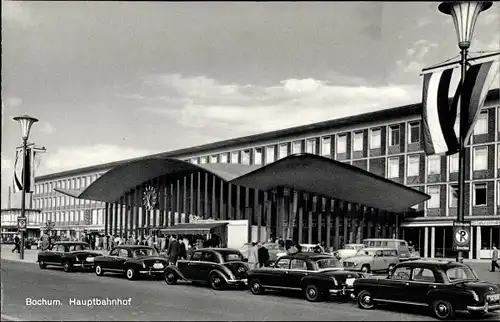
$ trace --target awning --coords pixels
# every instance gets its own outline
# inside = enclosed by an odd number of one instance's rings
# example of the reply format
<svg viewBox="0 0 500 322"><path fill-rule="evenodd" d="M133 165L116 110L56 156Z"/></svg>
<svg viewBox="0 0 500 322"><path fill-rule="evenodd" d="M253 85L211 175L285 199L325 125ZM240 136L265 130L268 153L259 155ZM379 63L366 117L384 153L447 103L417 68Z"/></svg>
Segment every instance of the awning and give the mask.
<svg viewBox="0 0 500 322"><path fill-rule="evenodd" d="M160 229L161 233L174 234L198 234L203 235L212 233L216 230L220 229L227 225L227 223L188 223L186 224L180 224L166 228Z"/></svg>
<svg viewBox="0 0 500 322"><path fill-rule="evenodd" d="M430 199L429 195L374 174L360 168L327 158L311 154L298 154L288 156L275 162L234 179L230 183L246 187L267 191L280 186L319 195L325 197L330 197L379 209L397 213L408 211L410 207Z"/></svg>
<svg viewBox="0 0 500 322"><path fill-rule="evenodd" d="M175 177L185 176L199 172L212 174L220 178L225 181L229 181L237 177L256 169L260 167L240 164L231 164L221 163L196 165L181 160L164 157L154 156L148 158L132 161L118 166L108 171L91 184L86 189L80 190L70 190L55 188L54 190L64 194L75 198L93 200L113 203L118 201L125 193L147 181L157 178L164 175Z"/></svg>

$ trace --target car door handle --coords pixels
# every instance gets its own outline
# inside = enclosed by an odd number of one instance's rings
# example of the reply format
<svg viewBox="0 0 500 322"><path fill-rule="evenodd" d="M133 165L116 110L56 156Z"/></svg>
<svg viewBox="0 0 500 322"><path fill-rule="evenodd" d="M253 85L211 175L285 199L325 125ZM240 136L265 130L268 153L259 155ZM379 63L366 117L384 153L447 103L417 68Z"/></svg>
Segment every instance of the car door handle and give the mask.
<svg viewBox="0 0 500 322"><path fill-rule="evenodd" d="M408 286L411 284L407 282L406 281L405 285Z"/></svg>

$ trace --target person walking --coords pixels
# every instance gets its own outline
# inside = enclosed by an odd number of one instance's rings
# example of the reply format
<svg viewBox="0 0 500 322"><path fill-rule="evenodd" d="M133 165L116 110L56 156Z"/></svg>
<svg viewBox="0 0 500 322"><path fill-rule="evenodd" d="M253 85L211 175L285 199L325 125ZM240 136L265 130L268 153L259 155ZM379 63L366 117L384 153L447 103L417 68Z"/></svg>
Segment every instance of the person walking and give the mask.
<svg viewBox="0 0 500 322"><path fill-rule="evenodd" d="M495 272L495 268L498 268L500 271L500 267L498 263L498 250L496 246L497 245L493 245L492 256L491 268L491 272Z"/></svg>
<svg viewBox="0 0 500 322"><path fill-rule="evenodd" d="M269 253L267 248L259 243L258 252L258 257L259 267L263 267L267 266L268 262L270 258Z"/></svg>
<svg viewBox="0 0 500 322"><path fill-rule="evenodd" d="M180 245L178 241L172 236L171 235L170 239L167 252L167 255L169 259L169 261L171 265L175 265L177 261L180 254Z"/></svg>
<svg viewBox="0 0 500 322"><path fill-rule="evenodd" d="M248 264L250 269L258 268L257 267L259 262L258 255L258 249L257 244L256 242L252 242L252 246L248 249Z"/></svg>
<svg viewBox="0 0 500 322"><path fill-rule="evenodd" d="M186 259L187 255L187 251L185 243L184 243L182 238L178 238L180 239L178 240L180 249L179 256L180 259Z"/></svg>
<svg viewBox="0 0 500 322"><path fill-rule="evenodd" d="M16 235L14 239L15 246L13 250L12 251L13 254L16 250L19 254L20 250L20 239L18 235Z"/></svg>

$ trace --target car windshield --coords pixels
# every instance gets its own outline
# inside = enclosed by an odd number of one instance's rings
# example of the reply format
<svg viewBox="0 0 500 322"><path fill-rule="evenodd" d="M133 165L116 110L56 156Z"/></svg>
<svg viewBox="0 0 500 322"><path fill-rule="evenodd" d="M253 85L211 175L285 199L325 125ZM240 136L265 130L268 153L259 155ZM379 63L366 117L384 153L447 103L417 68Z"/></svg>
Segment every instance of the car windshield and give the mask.
<svg viewBox="0 0 500 322"><path fill-rule="evenodd" d="M228 252L224 252L226 253L222 253L224 261L224 262L228 262L241 261L243 260L243 258L240 253L232 252L234 253Z"/></svg>
<svg viewBox="0 0 500 322"><path fill-rule="evenodd" d="M316 261L316 265L321 271L321 269L336 268L342 268L343 266L341 262L334 258L326 258L328 259L323 259Z"/></svg>
<svg viewBox="0 0 500 322"><path fill-rule="evenodd" d="M132 253L133 253L133 257L137 257L152 256L158 256L158 255L155 249L149 248L137 248L139 249L134 249Z"/></svg>
<svg viewBox="0 0 500 322"><path fill-rule="evenodd" d="M446 274L448 278L451 282L466 280L476 280L479 278L478 277L474 271L468 267L454 267L447 270L446 269Z"/></svg>
<svg viewBox="0 0 500 322"><path fill-rule="evenodd" d="M369 250L361 249L357 252L356 256L372 256L376 253L375 252L374 250Z"/></svg>
<svg viewBox="0 0 500 322"><path fill-rule="evenodd" d="M73 245L70 245L69 250L70 251L81 251L90 250L90 247L86 244L77 244Z"/></svg>

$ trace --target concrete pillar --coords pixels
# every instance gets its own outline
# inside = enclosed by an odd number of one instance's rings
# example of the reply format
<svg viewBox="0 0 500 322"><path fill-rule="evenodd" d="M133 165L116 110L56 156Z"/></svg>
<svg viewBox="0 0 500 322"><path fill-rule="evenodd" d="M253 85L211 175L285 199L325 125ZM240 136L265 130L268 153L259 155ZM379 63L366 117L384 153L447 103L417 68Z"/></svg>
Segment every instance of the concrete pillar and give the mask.
<svg viewBox="0 0 500 322"><path fill-rule="evenodd" d="M437 227L431 227L431 253L430 257L433 258L435 257L435 246L436 242L435 237L435 228Z"/></svg>
<svg viewBox="0 0 500 322"><path fill-rule="evenodd" d="M474 248L472 247L474 247L473 243L474 229L475 228L471 227L470 242L470 250L468 256L469 259L473 259L473 252Z"/></svg>
<svg viewBox="0 0 500 322"><path fill-rule="evenodd" d="M425 227L424 230L424 253L423 257L426 258L428 258L429 242L428 244L429 237L428 239L429 233L429 227Z"/></svg>
<svg viewBox="0 0 500 322"><path fill-rule="evenodd" d="M476 228L476 259L480 259L480 253L482 240L481 239L482 235L481 234L481 228L482 227L478 226Z"/></svg>
<svg viewBox="0 0 500 322"><path fill-rule="evenodd" d="M298 211L299 212L298 221L298 242L299 244L303 243L303 231L304 227L303 222L303 213L304 211L302 203L301 204Z"/></svg>
<svg viewBox="0 0 500 322"><path fill-rule="evenodd" d="M335 214L335 221L334 240L334 248L337 249L339 248L340 244L340 226L340 215L337 208L337 210Z"/></svg>

